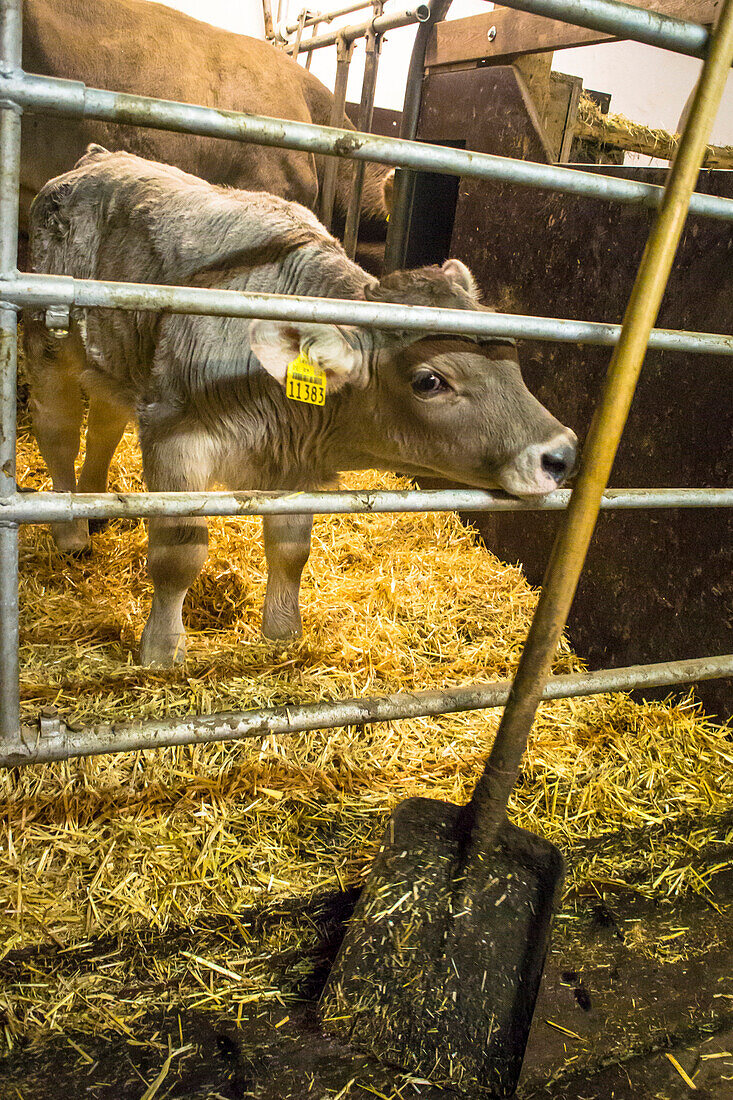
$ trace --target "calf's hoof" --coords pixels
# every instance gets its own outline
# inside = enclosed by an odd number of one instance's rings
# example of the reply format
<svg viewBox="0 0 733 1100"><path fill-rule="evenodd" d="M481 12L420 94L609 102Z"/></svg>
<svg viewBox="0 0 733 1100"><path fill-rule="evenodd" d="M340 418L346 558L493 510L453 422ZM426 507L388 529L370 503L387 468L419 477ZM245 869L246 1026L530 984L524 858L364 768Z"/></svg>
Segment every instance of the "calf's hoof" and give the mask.
<svg viewBox="0 0 733 1100"><path fill-rule="evenodd" d="M268 579L268 586L263 607L262 634L268 640L285 643L299 638L302 634L302 623L297 598L293 599L291 592L287 590L283 592Z"/></svg>
<svg viewBox="0 0 733 1100"><path fill-rule="evenodd" d="M139 654L139 664L143 666L170 667L183 662L186 655L186 644L185 633L163 633L149 630L149 624L144 630L141 638Z"/></svg>
<svg viewBox="0 0 733 1100"><path fill-rule="evenodd" d="M63 553L81 557L91 552L91 545L88 522L84 520L53 524L52 529L53 537L58 549Z"/></svg>
<svg viewBox="0 0 733 1100"><path fill-rule="evenodd" d="M262 634L267 640L284 644L298 639L302 634L302 625L299 615L296 622L292 617L282 617L275 614L269 614L265 611L262 624Z"/></svg>

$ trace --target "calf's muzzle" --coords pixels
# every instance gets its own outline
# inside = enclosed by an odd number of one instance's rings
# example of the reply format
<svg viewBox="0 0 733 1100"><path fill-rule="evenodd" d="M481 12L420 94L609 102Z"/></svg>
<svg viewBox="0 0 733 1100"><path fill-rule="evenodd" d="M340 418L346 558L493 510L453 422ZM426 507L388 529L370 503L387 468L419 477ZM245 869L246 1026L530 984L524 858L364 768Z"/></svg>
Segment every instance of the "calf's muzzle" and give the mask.
<svg viewBox="0 0 733 1100"><path fill-rule="evenodd" d="M574 432L568 428L562 428L546 441L529 445L517 455L509 467L503 470L500 479L502 488L514 495L521 497L541 496L562 486L575 472L578 456L578 441Z"/></svg>

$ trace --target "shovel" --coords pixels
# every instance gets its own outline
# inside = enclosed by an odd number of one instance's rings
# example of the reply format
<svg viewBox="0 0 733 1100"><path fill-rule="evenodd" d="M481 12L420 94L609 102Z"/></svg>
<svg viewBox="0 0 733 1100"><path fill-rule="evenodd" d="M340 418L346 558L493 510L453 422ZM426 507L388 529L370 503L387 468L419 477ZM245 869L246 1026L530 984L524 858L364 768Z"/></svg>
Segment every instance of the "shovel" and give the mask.
<svg viewBox="0 0 733 1100"><path fill-rule="evenodd" d="M396 808L320 1002L323 1025L388 1061L441 1085L503 1097L512 1095L518 1078L546 952L553 905L562 873L562 859L555 846L507 823L505 813L540 698L569 611L666 284L712 124L733 58L733 0L725 0L709 48L684 132L637 275L566 516L555 541L542 590L516 676L486 768L466 808L421 798L407 800Z"/></svg>
<svg viewBox="0 0 733 1100"><path fill-rule="evenodd" d="M482 804L479 786L467 808L419 797L400 803L392 817L322 998L320 1010L324 1026L377 1053L382 1059L410 1069L433 1082L505 1096L512 1095L520 1071L544 963L554 903L562 877L563 859L556 846L505 821L503 807Z"/></svg>

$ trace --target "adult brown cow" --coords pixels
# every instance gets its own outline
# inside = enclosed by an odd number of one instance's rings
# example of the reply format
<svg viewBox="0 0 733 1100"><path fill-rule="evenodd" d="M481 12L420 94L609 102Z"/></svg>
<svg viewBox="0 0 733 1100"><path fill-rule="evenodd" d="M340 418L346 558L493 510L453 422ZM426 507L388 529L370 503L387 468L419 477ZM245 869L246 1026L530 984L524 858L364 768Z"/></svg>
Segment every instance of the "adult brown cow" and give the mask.
<svg viewBox="0 0 733 1100"><path fill-rule="evenodd" d="M263 41L227 32L148 0L25 0L23 7L23 66L26 72L82 81L88 86L318 124L329 125L333 98L324 85L284 53ZM173 165L213 183L274 193L314 208L325 160L307 153L81 119L65 119L26 112L23 119L23 150L21 176L21 220L25 227L31 200L47 180L72 168L91 141ZM363 204L366 214L382 214L381 180L385 169L368 165ZM350 164L342 164L335 207L345 212L350 188ZM345 117L342 126L353 128Z"/></svg>

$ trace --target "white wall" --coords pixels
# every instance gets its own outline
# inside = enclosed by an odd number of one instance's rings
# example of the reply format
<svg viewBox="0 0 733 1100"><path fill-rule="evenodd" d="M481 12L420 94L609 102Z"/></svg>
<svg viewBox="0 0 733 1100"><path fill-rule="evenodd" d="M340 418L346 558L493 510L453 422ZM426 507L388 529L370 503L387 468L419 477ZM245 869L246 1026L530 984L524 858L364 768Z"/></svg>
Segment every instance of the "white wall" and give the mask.
<svg viewBox="0 0 733 1100"><path fill-rule="evenodd" d="M554 54L553 69L583 77L585 87L612 92L611 110L624 114L635 121L662 127L675 133L682 110L699 74L701 62L696 59L674 54L633 42L620 42L560 51ZM714 144L733 144L733 77L729 76L725 93L712 134Z"/></svg>
<svg viewBox="0 0 733 1100"><path fill-rule="evenodd" d="M264 17L260 0L158 0L167 6L181 11L195 18L236 33L248 35L253 37L264 38Z"/></svg>
<svg viewBox="0 0 733 1100"><path fill-rule="evenodd" d="M700 68L697 60L631 42L622 42L558 51L554 54L553 69L581 76L586 87L612 93L611 108L638 122L674 131ZM170 5L196 17L237 32L263 37L264 27L260 0L166 0ZM387 33L383 43L375 101L377 106L401 109L407 68L415 34L414 26ZM733 79L731 75L711 139L715 144L733 144ZM335 48L317 51L310 68L327 86L333 87L336 62ZM356 45L350 73L347 95L350 101L360 101L364 62L364 41ZM484 0L454 0L448 17L453 19L485 12L492 7ZM303 5L303 0L281 0L281 18L295 18ZM334 27L365 19L367 13L356 13L333 22ZM388 0L386 11L394 11L410 6L411 0ZM323 10L339 6L339 0L323 0L313 8ZM649 158L633 158L640 163L650 163ZM277 0L272 0L273 12L277 16Z"/></svg>

